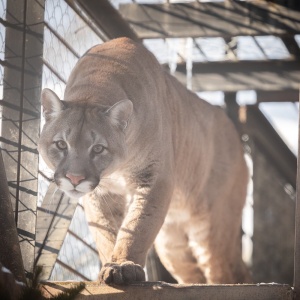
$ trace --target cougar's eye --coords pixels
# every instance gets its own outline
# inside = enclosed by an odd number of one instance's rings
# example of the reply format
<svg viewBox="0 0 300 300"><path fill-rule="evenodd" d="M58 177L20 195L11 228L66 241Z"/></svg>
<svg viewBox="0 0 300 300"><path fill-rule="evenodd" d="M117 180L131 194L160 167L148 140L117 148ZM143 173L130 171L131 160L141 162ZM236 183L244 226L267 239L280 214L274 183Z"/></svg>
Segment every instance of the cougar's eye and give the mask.
<svg viewBox="0 0 300 300"><path fill-rule="evenodd" d="M61 140L60 140L56 142L55 141L56 147L60 150L66 150L67 148L67 143L65 141Z"/></svg>
<svg viewBox="0 0 300 300"><path fill-rule="evenodd" d="M99 144L98 144L94 146L93 145L92 151L96 154L101 154L105 149L105 147Z"/></svg>

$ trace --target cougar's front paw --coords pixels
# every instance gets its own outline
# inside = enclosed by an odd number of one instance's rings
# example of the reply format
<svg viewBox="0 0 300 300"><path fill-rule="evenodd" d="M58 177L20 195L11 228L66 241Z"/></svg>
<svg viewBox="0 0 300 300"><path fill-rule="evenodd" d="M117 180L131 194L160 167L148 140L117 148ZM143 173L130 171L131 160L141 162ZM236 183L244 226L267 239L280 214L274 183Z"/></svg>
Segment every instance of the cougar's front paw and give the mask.
<svg viewBox="0 0 300 300"><path fill-rule="evenodd" d="M130 261L127 261L120 264L112 263L108 263L103 266L100 272L99 276L99 280L101 283L123 285L133 283L139 281L145 281L145 274L143 269L141 266Z"/></svg>

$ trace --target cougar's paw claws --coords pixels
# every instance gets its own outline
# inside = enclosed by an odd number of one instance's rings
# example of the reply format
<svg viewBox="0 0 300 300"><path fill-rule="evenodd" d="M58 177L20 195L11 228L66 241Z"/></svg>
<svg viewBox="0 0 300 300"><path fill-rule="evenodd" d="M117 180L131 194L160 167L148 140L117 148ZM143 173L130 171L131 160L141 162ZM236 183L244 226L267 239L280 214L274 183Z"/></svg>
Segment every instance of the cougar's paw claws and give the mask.
<svg viewBox="0 0 300 300"><path fill-rule="evenodd" d="M100 283L111 284L121 285L128 284L140 281L145 281L145 274L143 269L141 266L130 261L127 261L120 264L112 263L108 263L103 266L101 270L99 275L99 279Z"/></svg>

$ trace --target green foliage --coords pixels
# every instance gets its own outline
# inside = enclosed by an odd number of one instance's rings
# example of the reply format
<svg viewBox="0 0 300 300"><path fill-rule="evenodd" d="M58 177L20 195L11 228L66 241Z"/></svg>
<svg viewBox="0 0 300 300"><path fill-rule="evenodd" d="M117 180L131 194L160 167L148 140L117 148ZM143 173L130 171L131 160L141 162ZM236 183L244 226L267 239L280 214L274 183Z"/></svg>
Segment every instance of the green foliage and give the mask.
<svg viewBox="0 0 300 300"><path fill-rule="evenodd" d="M77 287L72 288L67 291L56 296L50 299L57 300L71 300L75 299L76 296L85 288L85 284L82 282L75 286Z"/></svg>
<svg viewBox="0 0 300 300"><path fill-rule="evenodd" d="M40 277L43 271L42 266L36 266L32 282L31 287L29 287L25 288L24 292L20 300L40 300L45 299L42 295L41 291L39 290L38 285L40 281ZM85 288L85 284L83 283L79 283L78 285L72 288L65 292L61 293L59 295L49 298L52 300L72 300Z"/></svg>

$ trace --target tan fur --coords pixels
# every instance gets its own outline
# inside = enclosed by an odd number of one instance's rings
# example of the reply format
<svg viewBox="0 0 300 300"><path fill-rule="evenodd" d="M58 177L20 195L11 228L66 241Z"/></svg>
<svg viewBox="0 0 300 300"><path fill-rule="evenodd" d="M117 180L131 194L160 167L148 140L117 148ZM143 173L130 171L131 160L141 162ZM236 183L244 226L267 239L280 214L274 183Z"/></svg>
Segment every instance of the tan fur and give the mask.
<svg viewBox="0 0 300 300"><path fill-rule="evenodd" d="M44 90L42 100L47 121L40 138L39 149L44 159L55 171L55 180L60 187L72 196L83 196L88 220L98 248L101 261L105 264L100 273L100 281L121 284L144 279L143 268L147 253L154 241L161 260L166 267L179 282L220 283L233 283L249 281L248 272L241 258L241 216L245 198L248 175L239 138L233 125L222 110L207 103L186 89L174 78L164 71L152 54L141 45L122 37L91 49L78 61L67 83L63 105L50 90ZM85 180L75 189L66 177L67 173L83 176ZM101 155L90 154L96 142L107 147ZM67 150L57 150L54 144L56 138L67 142Z"/></svg>

